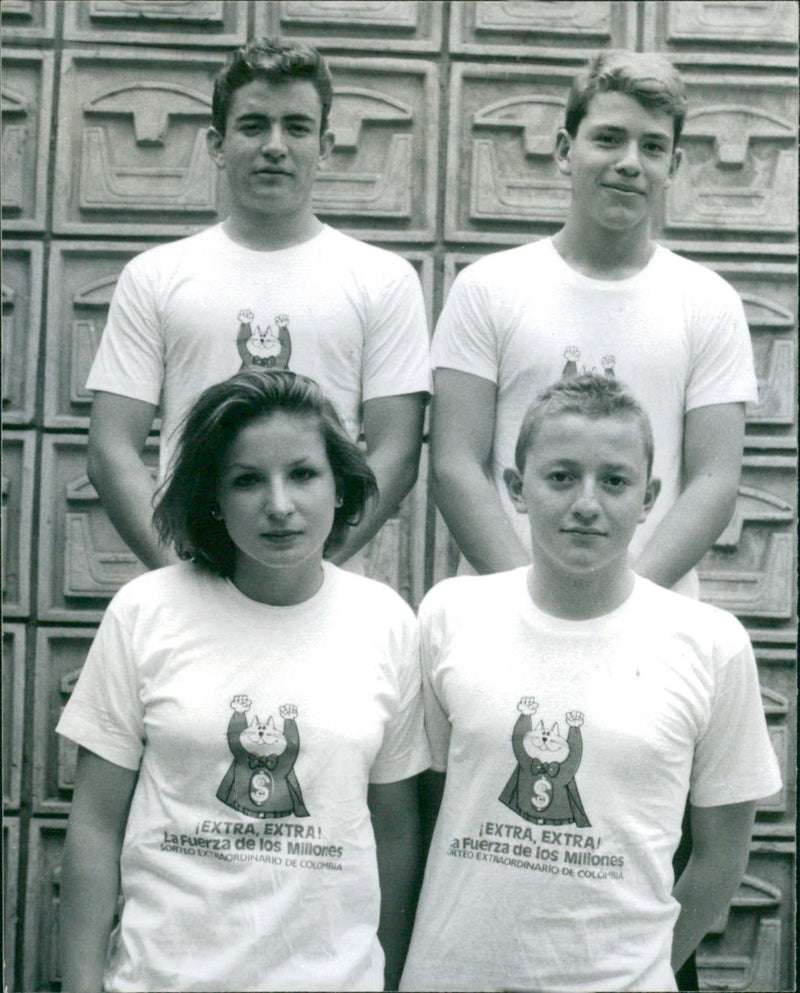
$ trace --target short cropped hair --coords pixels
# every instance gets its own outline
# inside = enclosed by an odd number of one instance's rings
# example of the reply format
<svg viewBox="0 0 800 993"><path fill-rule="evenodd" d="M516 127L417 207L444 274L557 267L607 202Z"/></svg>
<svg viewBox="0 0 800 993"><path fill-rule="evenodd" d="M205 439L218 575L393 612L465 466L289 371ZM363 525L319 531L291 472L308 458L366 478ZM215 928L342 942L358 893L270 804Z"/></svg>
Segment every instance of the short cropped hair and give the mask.
<svg viewBox="0 0 800 993"><path fill-rule="evenodd" d="M684 84L680 74L666 57L653 53L638 53L625 50L614 50L600 53L590 61L584 70L575 77L567 101L564 129L574 138L593 97L600 92L620 92L631 96L649 111L663 111L672 116L674 144L678 142L686 118L687 102Z"/></svg>
<svg viewBox="0 0 800 993"><path fill-rule="evenodd" d="M523 474L526 459L541 425L550 418L562 414L576 414L593 419L610 418L626 418L635 421L640 427L647 463L647 479L651 477L654 454L654 442L650 419L633 395L618 381L603 374L593 372L559 380L540 392L524 416L515 448L515 463L518 471Z"/></svg>
<svg viewBox="0 0 800 993"><path fill-rule="evenodd" d="M179 440L166 480L159 492L152 522L163 544L173 544L180 559L190 559L207 570L225 576L233 576L237 552L223 521L217 518L216 490L228 451L241 430L252 421L280 412L317 422L342 504L336 507L332 528L324 547L325 555L337 549L343 542L349 527L360 522L368 502L379 494L376 480L361 449L347 434L332 403L312 379L287 371L262 371L246 370L205 390L182 422Z"/></svg>
<svg viewBox="0 0 800 993"><path fill-rule="evenodd" d="M279 38L265 38L254 40L230 53L226 64L218 73L214 82L212 101L212 125L220 134L225 135L228 115L235 91L254 80L261 79L278 83L297 79L311 81L320 98L322 111L320 133L326 132L333 95L333 87L331 74L325 58L315 49L298 41L285 41Z"/></svg>

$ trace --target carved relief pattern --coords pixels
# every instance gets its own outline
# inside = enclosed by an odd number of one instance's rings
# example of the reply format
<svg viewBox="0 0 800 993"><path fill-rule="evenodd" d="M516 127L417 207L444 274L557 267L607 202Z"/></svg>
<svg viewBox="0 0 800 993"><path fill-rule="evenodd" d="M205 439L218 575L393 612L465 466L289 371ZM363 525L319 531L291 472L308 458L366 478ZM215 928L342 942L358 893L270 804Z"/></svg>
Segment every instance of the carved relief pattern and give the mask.
<svg viewBox="0 0 800 993"><path fill-rule="evenodd" d="M18 50L4 49L2 83L0 87L0 108L2 119L2 141L0 145L0 194L4 230L41 230L44 224L47 158L43 150L46 146L52 101L53 54L40 55Z"/></svg>
<svg viewBox="0 0 800 993"><path fill-rule="evenodd" d="M96 56L73 53L65 64L62 103L72 126L59 129L57 152L57 193L55 205L55 227L61 231L112 233L190 233L199 225L215 221L219 215L219 174L206 151L205 136L210 120L211 77L218 63L194 56L177 65L157 51L138 55L127 50L107 50Z"/></svg>
<svg viewBox="0 0 800 993"><path fill-rule="evenodd" d="M507 0L500 2L482 0L474 4L475 33L512 30L533 33L550 33L586 35L606 39L610 37L612 2L585 3L566 0L557 4L535 0Z"/></svg>
<svg viewBox="0 0 800 993"><path fill-rule="evenodd" d="M2 765L3 797L3 811L19 808L21 796L20 789L24 722L25 648L25 625L8 623L3 626L2 694L3 706Z"/></svg>
<svg viewBox="0 0 800 993"><path fill-rule="evenodd" d="M66 5L64 32L68 40L121 41L149 45L216 45L228 47L244 43L247 29L247 5L239 0L79 0Z"/></svg>
<svg viewBox="0 0 800 993"><path fill-rule="evenodd" d="M684 160L666 197L666 229L706 232L738 231L762 235L766 232L793 236L796 227L797 203L796 103L793 92L756 84L744 88L744 81L738 82L738 90L746 99L736 97L736 82L732 79L704 87L702 99L696 99L688 114L681 143L684 150Z"/></svg>
<svg viewBox="0 0 800 993"><path fill-rule="evenodd" d="M2 307L2 379L3 425L20 425L30 423L34 414L35 380L39 346L42 272L42 248L39 243L26 241L12 242L8 241L3 250Z"/></svg>
<svg viewBox="0 0 800 993"><path fill-rule="evenodd" d="M32 431L13 435L6 433L3 439L3 453L0 492L2 499L0 510L0 543L1 547L3 612L8 617L26 617L29 609L30 550L32 541L31 514L33 495L33 470L35 439Z"/></svg>
<svg viewBox="0 0 800 993"><path fill-rule="evenodd" d="M673 1L664 5L668 41L673 42L704 40L762 44L767 43L795 44L797 39L797 7L796 3L777 0L749 0L743 3L739 0L688 0Z"/></svg>
<svg viewBox="0 0 800 993"><path fill-rule="evenodd" d="M65 834L66 822L49 819L33 819L30 826L31 830L25 920L25 946L37 948L37 955L26 958L24 974L24 989L37 990L57 988L60 978L58 957L59 939L59 908L61 863Z"/></svg>

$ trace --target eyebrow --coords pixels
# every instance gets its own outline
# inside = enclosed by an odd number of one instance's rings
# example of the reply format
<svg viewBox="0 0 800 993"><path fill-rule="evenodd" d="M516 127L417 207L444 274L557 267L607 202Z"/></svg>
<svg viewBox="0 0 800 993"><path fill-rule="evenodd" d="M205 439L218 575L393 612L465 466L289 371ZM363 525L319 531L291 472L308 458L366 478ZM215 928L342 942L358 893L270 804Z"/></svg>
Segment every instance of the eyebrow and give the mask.
<svg viewBox="0 0 800 993"><path fill-rule="evenodd" d="M236 122L254 120L259 121L276 119L271 115L255 111L245 111L240 114L234 116ZM315 123L315 118L302 112L291 112L282 116L280 119L286 121L293 121Z"/></svg>
<svg viewBox="0 0 800 993"><path fill-rule="evenodd" d="M597 131L607 131L615 133L627 133L628 129L611 123L605 123L599 122L591 125L590 130ZM643 137L648 138L658 138L669 139L673 136L668 130L659 130L644 133Z"/></svg>

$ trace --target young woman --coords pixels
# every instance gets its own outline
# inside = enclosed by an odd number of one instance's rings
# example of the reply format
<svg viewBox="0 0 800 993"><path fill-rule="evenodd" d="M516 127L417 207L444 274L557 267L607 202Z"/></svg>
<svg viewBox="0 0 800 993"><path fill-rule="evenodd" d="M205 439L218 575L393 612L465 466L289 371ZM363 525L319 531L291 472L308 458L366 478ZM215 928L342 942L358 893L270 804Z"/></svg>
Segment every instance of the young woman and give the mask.
<svg viewBox="0 0 800 993"><path fill-rule="evenodd" d="M396 989L406 928L403 917L418 855L414 775L427 768L412 610L387 586L338 570L322 557L337 547L377 487L360 449L349 440L331 404L312 381L290 373L245 371L205 391L190 413L154 521L161 537L174 543L182 563L145 574L121 589L109 607L57 731L81 746L62 873L62 970L65 990L379 990L386 983ZM120 892L123 897L119 924L111 933Z"/></svg>

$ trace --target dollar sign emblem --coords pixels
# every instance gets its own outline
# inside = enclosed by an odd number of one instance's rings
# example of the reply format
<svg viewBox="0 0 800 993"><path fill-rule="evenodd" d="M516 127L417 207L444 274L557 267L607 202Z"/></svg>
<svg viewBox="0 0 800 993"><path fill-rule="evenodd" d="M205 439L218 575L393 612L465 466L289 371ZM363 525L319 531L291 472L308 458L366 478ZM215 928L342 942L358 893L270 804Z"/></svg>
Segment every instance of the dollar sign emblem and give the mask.
<svg viewBox="0 0 800 993"><path fill-rule="evenodd" d="M531 802L534 808L539 811L545 810L551 804L553 789L552 783L547 777L541 777L534 782Z"/></svg>
<svg viewBox="0 0 800 993"><path fill-rule="evenodd" d="M263 770L254 774L251 779L249 791L252 802L256 805L261 805L266 802L270 795L272 786L272 778L269 772Z"/></svg>

